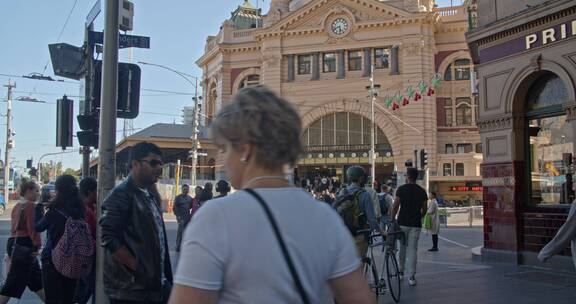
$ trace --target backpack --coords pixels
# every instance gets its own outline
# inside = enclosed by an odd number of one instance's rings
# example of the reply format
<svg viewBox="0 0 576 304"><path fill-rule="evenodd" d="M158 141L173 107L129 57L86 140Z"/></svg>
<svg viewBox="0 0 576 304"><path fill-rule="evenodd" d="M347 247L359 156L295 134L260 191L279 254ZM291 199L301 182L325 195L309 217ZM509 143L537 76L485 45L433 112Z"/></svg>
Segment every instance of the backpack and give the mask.
<svg viewBox="0 0 576 304"><path fill-rule="evenodd" d="M357 231L363 229L366 225L367 220L365 213L360 209L359 196L366 191L362 188L354 193L349 192L345 187L338 195L336 200L333 206L336 210L343 220L345 225L353 235L356 235Z"/></svg>
<svg viewBox="0 0 576 304"><path fill-rule="evenodd" d="M387 215L389 211L390 205L388 202L388 200L389 194L385 193L386 194L380 195L378 196L380 208L382 216L383 216Z"/></svg>
<svg viewBox="0 0 576 304"><path fill-rule="evenodd" d="M88 225L84 219L75 219L56 209L57 213L58 212L66 218L64 232L58 243L52 250L52 261L55 268L59 273L66 277L73 279L79 279L88 276L92 271L95 255L95 246L92 239Z"/></svg>

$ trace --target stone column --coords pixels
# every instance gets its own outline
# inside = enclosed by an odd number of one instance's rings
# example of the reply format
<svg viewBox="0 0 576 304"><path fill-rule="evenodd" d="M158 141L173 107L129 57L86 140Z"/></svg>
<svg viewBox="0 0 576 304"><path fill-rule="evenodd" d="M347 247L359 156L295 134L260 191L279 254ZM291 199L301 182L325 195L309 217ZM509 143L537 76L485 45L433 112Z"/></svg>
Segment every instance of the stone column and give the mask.
<svg viewBox="0 0 576 304"><path fill-rule="evenodd" d="M391 71L390 75L399 75L399 46L395 45L397 46L393 46L391 50Z"/></svg>
<svg viewBox="0 0 576 304"><path fill-rule="evenodd" d="M365 48L364 51L364 59L363 76L365 77L369 77L371 74L371 67L372 63L371 54L371 48Z"/></svg>
<svg viewBox="0 0 576 304"><path fill-rule="evenodd" d="M337 53L337 77L338 79L342 79L345 78L345 51L343 50L338 50Z"/></svg>
<svg viewBox="0 0 576 304"><path fill-rule="evenodd" d="M294 59L295 55L292 54L288 54L290 55L287 55L287 81L290 82L294 81L295 77L295 64Z"/></svg>
<svg viewBox="0 0 576 304"><path fill-rule="evenodd" d="M317 52L312 54L312 75L311 80L319 80L320 78L320 63L319 56L321 55Z"/></svg>

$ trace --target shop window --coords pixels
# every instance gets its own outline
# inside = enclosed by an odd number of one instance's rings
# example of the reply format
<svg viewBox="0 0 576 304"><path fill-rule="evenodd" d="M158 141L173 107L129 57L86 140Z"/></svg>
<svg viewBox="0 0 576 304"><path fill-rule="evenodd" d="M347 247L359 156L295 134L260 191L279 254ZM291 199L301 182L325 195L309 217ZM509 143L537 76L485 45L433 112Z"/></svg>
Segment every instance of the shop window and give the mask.
<svg viewBox="0 0 576 304"><path fill-rule="evenodd" d="M298 73L299 75L310 74L311 72L311 68L312 56L310 55L299 55L298 58Z"/></svg>
<svg viewBox="0 0 576 304"><path fill-rule="evenodd" d="M336 54L334 53L324 53L323 56L323 71L324 73L328 73L335 72L336 70Z"/></svg>
<svg viewBox="0 0 576 304"><path fill-rule="evenodd" d="M482 145L483 144L479 143L477 144L476 144L475 148L475 152L478 153L483 153L482 149Z"/></svg>
<svg viewBox="0 0 576 304"><path fill-rule="evenodd" d="M362 51L349 51L348 54L348 70L351 71L358 71L362 70Z"/></svg>
<svg viewBox="0 0 576 304"><path fill-rule="evenodd" d="M458 176L463 176L465 175L464 164L462 163L456 163L455 168L455 175Z"/></svg>
<svg viewBox="0 0 576 304"><path fill-rule="evenodd" d="M444 163L443 166L443 176L452 176L452 165L449 163Z"/></svg>
<svg viewBox="0 0 576 304"><path fill-rule="evenodd" d="M378 49L374 49L374 68L377 69L385 69L389 68L390 50L391 49L385 48L376 48Z"/></svg>
<svg viewBox="0 0 576 304"><path fill-rule="evenodd" d="M533 203L545 205L568 204L573 200L572 186L567 179L568 168L564 165L563 156L573 153L574 133L573 129L567 121L565 111L561 108L568 100L567 90L562 80L552 73L544 72L535 79L526 96L526 154L529 159L527 163L530 171L531 198Z"/></svg>
<svg viewBox="0 0 576 304"><path fill-rule="evenodd" d="M448 154L453 154L454 152L454 148L452 144L446 144L445 147L445 153Z"/></svg>

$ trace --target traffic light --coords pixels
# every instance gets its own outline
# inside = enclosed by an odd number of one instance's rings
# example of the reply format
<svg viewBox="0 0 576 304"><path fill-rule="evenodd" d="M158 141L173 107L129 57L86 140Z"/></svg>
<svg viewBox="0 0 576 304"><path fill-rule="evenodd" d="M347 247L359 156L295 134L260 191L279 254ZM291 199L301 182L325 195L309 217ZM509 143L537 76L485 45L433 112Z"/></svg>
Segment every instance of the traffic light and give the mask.
<svg viewBox="0 0 576 304"><path fill-rule="evenodd" d="M82 115L84 114L76 116L81 130L77 134L78 140L81 146L88 147L93 147L98 148L98 144L99 138L98 131L99 125L98 120L95 116L91 115Z"/></svg>
<svg viewBox="0 0 576 304"><path fill-rule="evenodd" d="M140 67L136 64L122 63L118 63L118 87L117 110L117 118L133 119L137 117L139 113L140 85L141 73ZM101 93L102 61L96 60L94 63L94 72L93 87L92 91L93 99L91 113L99 113L100 107Z"/></svg>
<svg viewBox="0 0 576 304"><path fill-rule="evenodd" d="M29 169L29 172L30 176L37 176L38 170L35 168L33 167Z"/></svg>
<svg viewBox="0 0 576 304"><path fill-rule="evenodd" d="M33 160L31 159L27 159L26 162L26 167L27 169L31 169L33 165L32 162L33 164Z"/></svg>
<svg viewBox="0 0 576 304"><path fill-rule="evenodd" d="M420 152L420 165L421 169L425 169L428 164L428 155L426 150L425 149L421 149Z"/></svg>
<svg viewBox="0 0 576 304"><path fill-rule="evenodd" d="M62 99L57 100L57 107L56 146L65 149L73 146L73 108L74 110L73 100L70 99L69 100L65 94Z"/></svg>

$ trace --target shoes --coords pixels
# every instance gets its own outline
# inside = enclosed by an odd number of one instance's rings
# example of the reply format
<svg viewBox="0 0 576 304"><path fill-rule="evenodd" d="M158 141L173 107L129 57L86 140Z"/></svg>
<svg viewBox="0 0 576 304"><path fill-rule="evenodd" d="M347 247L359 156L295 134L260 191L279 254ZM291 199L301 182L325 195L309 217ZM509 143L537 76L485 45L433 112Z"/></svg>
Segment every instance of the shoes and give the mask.
<svg viewBox="0 0 576 304"><path fill-rule="evenodd" d="M404 274L401 270L398 274L399 275L399 279L402 280L404 279Z"/></svg>
<svg viewBox="0 0 576 304"><path fill-rule="evenodd" d="M438 248L434 248L434 247L428 250L430 252L438 252L439 251Z"/></svg>
<svg viewBox="0 0 576 304"><path fill-rule="evenodd" d="M409 279L409 285L411 286L415 286L417 284L416 280L414 276L411 276Z"/></svg>

